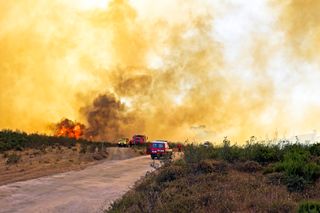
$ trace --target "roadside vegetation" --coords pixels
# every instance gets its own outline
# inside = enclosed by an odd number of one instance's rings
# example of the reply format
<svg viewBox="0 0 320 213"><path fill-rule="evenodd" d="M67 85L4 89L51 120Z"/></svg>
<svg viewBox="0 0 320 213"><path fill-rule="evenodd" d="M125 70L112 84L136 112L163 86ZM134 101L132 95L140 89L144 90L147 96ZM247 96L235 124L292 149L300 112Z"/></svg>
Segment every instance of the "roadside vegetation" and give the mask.
<svg viewBox="0 0 320 213"><path fill-rule="evenodd" d="M0 154L3 154L3 158L4 158L7 165L13 165L18 163L22 161L22 154L28 155L29 158L33 158L36 156L46 155L47 153L55 151L56 154L62 154L67 152L64 150L69 150L74 154L78 153L79 157L84 156L90 157L94 160L101 160L107 157L107 153L106 148L116 145L111 143L105 142L96 142L90 141L83 139L77 139L65 137L61 137L51 136L36 134L28 134L23 132L7 130L2 130L0 133Z"/></svg>
<svg viewBox="0 0 320 213"><path fill-rule="evenodd" d="M43 135L39 134L28 134L24 132L7 130L0 130L0 154L10 150L21 151L28 148L35 149L44 149L51 146L59 146L71 148L79 144L84 147L90 148L97 147L106 147L115 146L114 144L106 142L94 142L83 139L77 139L65 137L60 137Z"/></svg>
<svg viewBox="0 0 320 213"><path fill-rule="evenodd" d="M59 137L36 134L28 134L23 132L6 130L2 130L0 133L0 185L25 180L72 170L79 170L84 168L90 164L110 157L107 148L116 144L106 143L108 142L94 142L81 139L76 139L64 137Z"/></svg>
<svg viewBox="0 0 320 213"><path fill-rule="evenodd" d="M147 174L141 181L136 184L135 188L124 195L121 199L114 202L108 212L232 212L236 211L247 212L319 212L320 188L320 143L308 145L297 143L292 144L287 141L282 141L275 143L256 142L252 138L243 146L232 145L226 137L220 146L207 146L191 144L184 146L184 157L174 162L166 162L163 166L152 173Z"/></svg>

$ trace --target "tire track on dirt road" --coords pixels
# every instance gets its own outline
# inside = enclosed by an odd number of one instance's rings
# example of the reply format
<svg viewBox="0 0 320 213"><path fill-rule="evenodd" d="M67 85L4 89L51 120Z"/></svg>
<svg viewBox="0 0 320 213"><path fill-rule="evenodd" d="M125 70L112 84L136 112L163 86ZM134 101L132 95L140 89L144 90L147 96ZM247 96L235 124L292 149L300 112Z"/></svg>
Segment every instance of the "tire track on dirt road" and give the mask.
<svg viewBox="0 0 320 213"><path fill-rule="evenodd" d="M0 213L23 212L43 212L47 213L52 212L78 212L76 213L100 212L104 209L110 206L111 202L121 197L140 177L144 176L147 171L152 171L150 156L142 156L123 160L107 160L101 163L80 171L73 171L21 182L18 182L6 185L0 187Z"/></svg>

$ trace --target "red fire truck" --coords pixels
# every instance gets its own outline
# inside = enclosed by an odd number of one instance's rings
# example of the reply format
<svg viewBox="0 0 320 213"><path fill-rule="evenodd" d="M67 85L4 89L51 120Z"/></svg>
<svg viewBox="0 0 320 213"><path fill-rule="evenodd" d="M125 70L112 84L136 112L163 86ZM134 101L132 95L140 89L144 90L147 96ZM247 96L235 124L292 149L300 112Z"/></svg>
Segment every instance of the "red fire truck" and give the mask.
<svg viewBox="0 0 320 213"><path fill-rule="evenodd" d="M134 135L130 141L130 146L133 145L145 145L147 141L148 137L147 139L147 136L143 135L137 135L139 134L135 135Z"/></svg>
<svg viewBox="0 0 320 213"><path fill-rule="evenodd" d="M151 157L153 160L156 156L158 160L159 159L166 156L170 158L172 158L172 149L170 149L170 148L167 141L160 140L156 140L156 141L151 142L150 146L149 146Z"/></svg>

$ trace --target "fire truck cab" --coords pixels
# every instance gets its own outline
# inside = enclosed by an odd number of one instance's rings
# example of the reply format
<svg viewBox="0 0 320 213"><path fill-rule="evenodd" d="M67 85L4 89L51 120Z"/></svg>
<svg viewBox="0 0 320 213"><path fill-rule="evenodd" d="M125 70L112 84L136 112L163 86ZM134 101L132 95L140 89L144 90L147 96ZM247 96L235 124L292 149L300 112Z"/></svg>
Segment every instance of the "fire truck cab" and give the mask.
<svg viewBox="0 0 320 213"><path fill-rule="evenodd" d="M153 159L157 157L157 159L160 159L162 157L167 157L172 158L172 149L170 149L170 148L167 141L160 140L156 140L156 141L151 142L150 146L150 150L151 158Z"/></svg>
<svg viewBox="0 0 320 213"><path fill-rule="evenodd" d="M134 135L130 141L130 145L145 145L147 141L148 137L147 139L147 136L143 135Z"/></svg>

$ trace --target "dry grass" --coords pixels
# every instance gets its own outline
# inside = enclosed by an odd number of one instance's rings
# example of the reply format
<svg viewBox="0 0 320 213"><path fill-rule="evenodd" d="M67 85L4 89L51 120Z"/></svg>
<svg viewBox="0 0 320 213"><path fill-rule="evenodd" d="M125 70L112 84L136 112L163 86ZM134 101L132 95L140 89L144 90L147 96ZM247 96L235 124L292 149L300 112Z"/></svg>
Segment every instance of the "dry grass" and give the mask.
<svg viewBox="0 0 320 213"><path fill-rule="evenodd" d="M133 190L129 192L120 200L115 202L109 212L293 212L297 210L299 201L308 199L319 200L320 182L316 182L313 186L300 193L290 193L284 184L272 184L267 176L262 173L260 169L250 172L253 166L249 166L249 170L242 170L232 164L227 164L222 161L206 160L196 164L188 165L180 161L170 165L164 166L154 173L146 176Z"/></svg>
<svg viewBox="0 0 320 213"><path fill-rule="evenodd" d="M319 189L320 165L318 159L320 155L320 144L307 145L301 144L292 144L281 141L277 144L249 143L243 146L230 145L230 141L225 139L222 146L212 146L208 147L191 144L184 147L184 158L172 163L166 164L155 172L147 177L121 199L115 202L109 212L116 212L294 212L298 210L299 202L307 200L320 200Z"/></svg>
<svg viewBox="0 0 320 213"><path fill-rule="evenodd" d="M107 158L107 153L104 151L103 153L97 152L92 152L80 153L80 147L74 146L76 147L53 146L41 150L37 149L26 149L23 151L8 151L0 156L0 185L30 179L57 173L64 172L72 170L78 170L82 169L91 164L96 162L97 160L101 160ZM20 158L16 160L11 156L17 156Z"/></svg>

